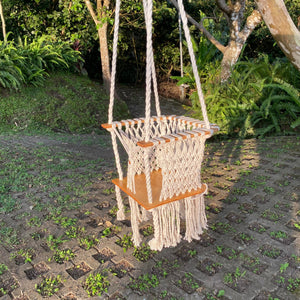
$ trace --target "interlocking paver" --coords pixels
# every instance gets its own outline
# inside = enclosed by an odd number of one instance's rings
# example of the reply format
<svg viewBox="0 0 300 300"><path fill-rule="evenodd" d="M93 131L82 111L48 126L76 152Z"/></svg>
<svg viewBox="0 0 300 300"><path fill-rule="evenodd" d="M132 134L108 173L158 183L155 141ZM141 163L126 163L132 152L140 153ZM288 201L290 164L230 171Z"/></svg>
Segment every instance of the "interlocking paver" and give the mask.
<svg viewBox="0 0 300 300"><path fill-rule="evenodd" d="M47 162L48 173L52 181L62 178L62 182L49 191L42 181L35 186L31 183L6 193L16 200L16 207L10 213L0 212L0 262L9 268L0 275L0 300L14 299L25 300L42 299L34 286L49 276L62 275L62 286L50 299L89 299L83 285L89 274L103 273L111 284L101 297L91 297L90 299L239 299L257 300L272 299L291 300L300 298L300 230L299 183L300 137L274 137L257 140L210 141L206 149L203 165L202 180L208 184L209 192L206 197L206 209L209 227L200 240L190 242L182 241L177 247L164 249L143 262L134 257L134 247L121 246L116 242L130 233L130 212L126 211L126 221L122 222L116 220L114 207L116 203L110 180L116 175L109 137L90 135L31 136L13 135L0 138L0 149L18 156L23 155L23 160L36 163L33 157L46 148L51 152ZM91 185L85 187L84 193L80 191L64 199L60 197L62 189L78 184L89 174ZM46 205L54 201L60 207L73 196L83 203L73 208L65 205L61 212L49 212ZM150 227L151 221L141 225L144 244L154 237ZM56 248L61 251L71 249L75 257L55 259ZM27 255L34 253L29 260L15 260L14 253L27 249ZM79 166L73 169L63 168L67 160ZM39 165L28 168L27 173L38 172ZM66 158L56 158L60 152L71 154ZM5 163L0 156L0 166L4 167ZM139 277L139 285L132 287ZM171 105L166 104L165 109L170 109ZM68 218L59 220L59 215ZM43 178L48 180L46 171ZM89 237L83 244L82 239ZM77 224L71 224L73 218ZM122 159L125 163L123 152Z"/></svg>

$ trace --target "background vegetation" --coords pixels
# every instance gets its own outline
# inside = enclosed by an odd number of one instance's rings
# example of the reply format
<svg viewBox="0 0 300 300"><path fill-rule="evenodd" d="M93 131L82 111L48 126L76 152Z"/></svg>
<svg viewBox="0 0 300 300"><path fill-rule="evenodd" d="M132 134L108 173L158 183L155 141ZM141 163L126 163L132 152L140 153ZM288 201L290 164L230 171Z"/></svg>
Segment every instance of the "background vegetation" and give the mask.
<svg viewBox="0 0 300 300"><path fill-rule="evenodd" d="M97 31L83 1L79 0L72 1L62 0L49 1L43 0L18 1L14 0L2 0L8 35L8 42L0 42L0 122L1 130L13 129L46 128L57 131L76 132L90 132L98 128L101 122L105 122L107 107L107 97L99 85L79 75L86 72L92 79L101 79L101 69L97 37ZM220 52L205 39L199 30L191 26L198 65L206 98L210 120L220 125L224 134L243 136L261 136L267 134L296 134L299 127L300 105L299 95L300 87L300 74L285 58L275 43L266 26L262 24L249 38L238 63L229 81L225 84L217 83L221 58ZM176 10L165 1L159 0L154 2L154 42L156 65L160 81L174 81L189 84L192 107L188 108L195 117L201 116L194 91L194 80L190 70L187 52L184 46L185 76L179 79L179 43L178 18ZM118 81L133 84L144 83L145 42L144 20L141 0L128 0L122 4L118 69ZM214 19L205 19L204 24L219 40L225 43L228 39L226 24L221 16L215 8L215 0L206 1L198 0L186 3L186 9L196 20L214 14ZM296 25L300 10L297 1L287 0L286 5ZM127 111L126 106L120 103L116 112L117 118L126 117ZM110 48L113 28L113 11L109 16ZM249 14L254 6L254 1L248 1Z"/></svg>

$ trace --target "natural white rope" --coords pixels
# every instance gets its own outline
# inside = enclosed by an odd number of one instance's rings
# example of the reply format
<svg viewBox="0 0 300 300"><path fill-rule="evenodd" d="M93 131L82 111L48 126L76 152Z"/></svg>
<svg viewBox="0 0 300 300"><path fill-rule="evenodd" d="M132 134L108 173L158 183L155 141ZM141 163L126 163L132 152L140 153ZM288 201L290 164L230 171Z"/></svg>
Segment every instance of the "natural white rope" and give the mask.
<svg viewBox="0 0 300 300"><path fill-rule="evenodd" d="M152 69L152 59L153 59L151 55L153 55L152 44L152 9L153 5L152 0L143 0L144 11L146 27L146 85L145 108L145 142L149 141L150 135L150 127L151 105L151 89Z"/></svg>
<svg viewBox="0 0 300 300"><path fill-rule="evenodd" d="M111 80L110 91L110 99L108 117L108 124L112 123L113 117L113 111L115 92L115 80L116 74L117 54L118 37L119 27L119 18L120 10L121 0L116 0L115 20L114 29L113 45L112 64Z"/></svg>
<svg viewBox="0 0 300 300"><path fill-rule="evenodd" d="M196 85L202 112L203 117L205 124L208 129L210 128L210 124L208 119L205 101L204 100L204 96L202 91L200 79L198 71L195 57L191 40L187 19L182 0L178 0L178 4L179 10L181 17L186 39L190 57L193 71L195 79Z"/></svg>

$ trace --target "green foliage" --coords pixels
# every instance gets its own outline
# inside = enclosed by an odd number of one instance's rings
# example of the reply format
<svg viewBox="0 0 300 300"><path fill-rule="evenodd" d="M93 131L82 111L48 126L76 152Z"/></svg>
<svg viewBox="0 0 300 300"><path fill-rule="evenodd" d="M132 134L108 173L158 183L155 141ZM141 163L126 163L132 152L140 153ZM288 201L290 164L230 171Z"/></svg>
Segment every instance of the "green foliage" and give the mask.
<svg viewBox="0 0 300 300"><path fill-rule="evenodd" d="M63 263L72 259L77 255L70 249L65 249L63 250L57 249L54 255L53 254L53 259L59 264L63 264ZM51 261L51 258L48 260Z"/></svg>
<svg viewBox="0 0 300 300"><path fill-rule="evenodd" d="M155 251L150 249L150 246L147 245L147 247L143 242L142 246L139 247L135 247L133 254L133 256L135 256L137 260L144 262L148 261L149 259L153 257L153 255L157 252Z"/></svg>
<svg viewBox="0 0 300 300"><path fill-rule="evenodd" d="M149 291L150 288L153 288L159 285L159 280L157 276L153 274L151 275L147 273L142 275L141 275L136 279L131 279L131 283L129 285L130 288L141 292L145 292Z"/></svg>
<svg viewBox="0 0 300 300"><path fill-rule="evenodd" d="M35 287L37 292L43 296L48 296L48 297L53 295L57 292L58 292L62 285L63 280L62 279L60 275L55 276L57 277L48 277L44 278L42 282L40 284L36 284Z"/></svg>
<svg viewBox="0 0 300 300"><path fill-rule="evenodd" d="M67 69L72 69L77 62L81 59L78 51L73 50L67 42L53 42L48 36L43 36L31 42L28 42L26 37L23 42L20 38L18 42L10 41L7 43L0 41L0 85L5 88L14 89L19 89L24 84L31 84L35 86L41 86L44 82L46 77L49 76L48 71Z"/></svg>
<svg viewBox="0 0 300 300"><path fill-rule="evenodd" d="M87 277L83 285L83 287L86 291L89 296L101 296L103 292L107 292L107 290L110 284L105 275L98 273L94 275L92 274L91 274Z"/></svg>
<svg viewBox="0 0 300 300"><path fill-rule="evenodd" d="M268 57L266 55L257 60L238 62L228 83L222 84L216 83L207 78L204 82L203 87L210 121L219 125L223 133L231 135L237 135L241 137L256 136L263 136L269 134L292 134L296 131L292 130L300 125L300 101L299 97L300 77L299 72L287 62L283 60L279 60L271 64ZM191 110L194 112L194 117L202 118L202 116L197 95L195 92L191 97L193 105ZM185 78L191 77L188 73Z"/></svg>
<svg viewBox="0 0 300 300"><path fill-rule="evenodd" d="M4 274L8 269L8 267L4 264L0 264L0 275Z"/></svg>

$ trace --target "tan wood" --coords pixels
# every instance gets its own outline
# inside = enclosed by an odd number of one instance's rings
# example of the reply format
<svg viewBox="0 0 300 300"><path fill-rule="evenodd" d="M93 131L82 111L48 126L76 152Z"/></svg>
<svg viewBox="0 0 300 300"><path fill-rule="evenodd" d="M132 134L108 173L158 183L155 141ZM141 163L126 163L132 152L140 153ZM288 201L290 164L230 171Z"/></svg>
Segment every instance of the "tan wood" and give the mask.
<svg viewBox="0 0 300 300"><path fill-rule="evenodd" d="M163 120L164 117L170 120L174 120L174 119L179 116L166 116L162 117L153 117L154 122L155 121L159 120ZM100 125L105 129L108 129L112 127L112 124L106 123ZM195 121L191 120L184 120L184 123L198 123L202 121L198 120L195 119ZM138 122L137 120L131 120L129 121L130 125L135 124L139 123ZM124 126L127 124L124 121L120 121L123 127ZM143 124L145 121L144 117L141 121ZM211 124L212 127L217 125L215 125L215 124ZM215 130L213 127L212 130L213 128L215 132ZM180 120L180 117L179 118Z"/></svg>
<svg viewBox="0 0 300 300"><path fill-rule="evenodd" d="M105 129L108 129L112 127L112 124L106 123L100 125ZM129 125L134 124L138 124L138 121L136 120L132 120L128 122L131 124ZM162 117L154 117L153 119L154 121L161 120L164 118ZM168 116L164 116L168 119L174 120L173 119L176 117L172 116L174 117ZM121 123L123 127L124 125L125 127L126 123L122 121L119 122ZM141 122L144 123L145 121L145 119L142 119Z"/></svg>
<svg viewBox="0 0 300 300"><path fill-rule="evenodd" d="M147 147L151 147L155 144L154 143L150 141L148 142L144 141L141 141L137 142L137 144L138 146L146 148ZM204 135L210 135L211 132L208 130L206 130L199 128L200 129L206 134ZM181 135L181 136L183 140L187 139L187 136L180 133L176 133L176 135ZM165 140L166 144L167 143L171 141L170 139L164 136L159 137L162 138ZM201 132L193 134L190 134L191 138L192 138L196 136L200 136L201 134ZM178 137L174 137L176 142L177 141L180 139ZM172 136L172 134L168 134L171 136ZM161 143L159 140L159 144Z"/></svg>
<svg viewBox="0 0 300 300"><path fill-rule="evenodd" d="M131 192L127 187L127 177L122 180L116 178L111 181L116 185L129 196L131 197L147 210L169 203L180 200L185 198L204 193L206 190L206 185L202 184L202 185L199 189L193 190L190 192L183 193L177 196L172 197L160 202L159 199L161 193L162 183L162 177L161 170L151 172L151 177L152 199L152 204L148 203L147 191L145 178L145 174L137 175L136 174L135 178L136 193Z"/></svg>

